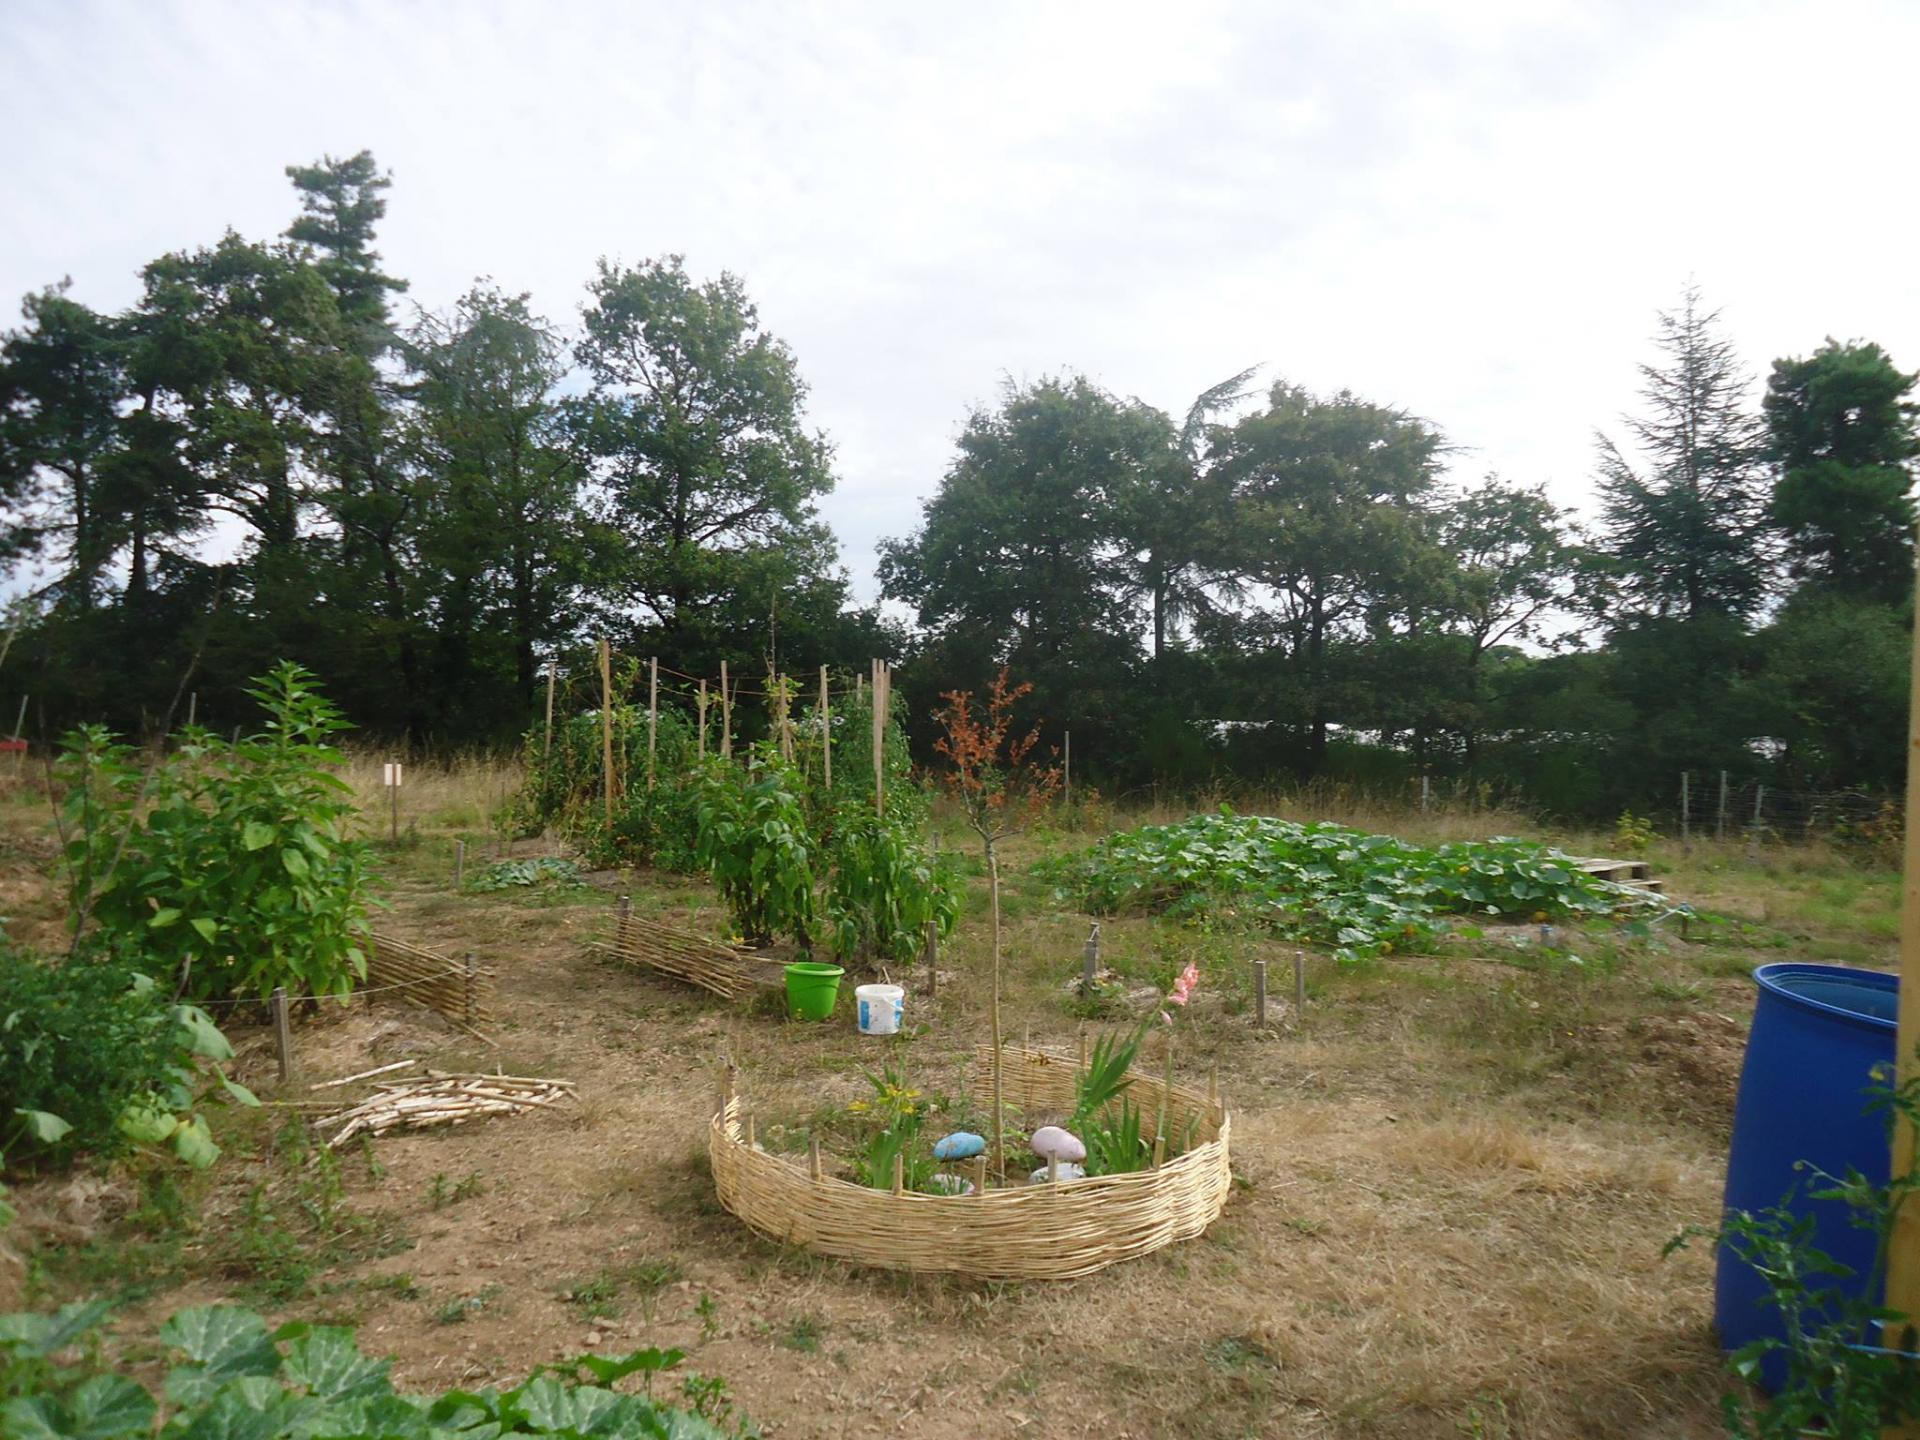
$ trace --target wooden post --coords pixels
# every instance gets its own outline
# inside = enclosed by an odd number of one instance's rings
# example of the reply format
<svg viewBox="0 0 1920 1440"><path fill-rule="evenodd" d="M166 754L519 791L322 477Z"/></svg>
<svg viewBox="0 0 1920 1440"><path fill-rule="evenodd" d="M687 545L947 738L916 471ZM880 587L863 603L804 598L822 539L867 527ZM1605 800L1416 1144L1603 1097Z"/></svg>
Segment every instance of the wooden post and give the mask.
<svg viewBox="0 0 1920 1440"><path fill-rule="evenodd" d="M892 1190L895 1197L904 1193L904 1151L896 1150L893 1157Z"/></svg>
<svg viewBox="0 0 1920 1440"><path fill-rule="evenodd" d="M884 662L875 658L871 663L872 687L872 756L876 812L877 816L884 817L884 728L885 724L884 697Z"/></svg>
<svg viewBox="0 0 1920 1440"><path fill-rule="evenodd" d="M829 676L828 666L822 664L820 668L819 687L819 703L823 772L823 789L831 792L832 782L831 759L831 722Z"/></svg>
<svg viewBox="0 0 1920 1440"><path fill-rule="evenodd" d="M987 1191L987 1157L984 1151L974 1159L975 1185L975 1194L983 1196Z"/></svg>
<svg viewBox="0 0 1920 1440"><path fill-rule="evenodd" d="M722 758L730 758L732 753L731 738L731 697L729 685L727 662L723 659L720 663L721 738L720 751Z"/></svg>
<svg viewBox="0 0 1920 1440"><path fill-rule="evenodd" d="M1690 851L1690 772L1683 771L1681 777L1681 821L1683 850Z"/></svg>
<svg viewBox="0 0 1920 1440"><path fill-rule="evenodd" d="M292 1058L287 994L284 987L274 987L270 1000L279 1078L283 1083L290 1078L292 1071Z"/></svg>
<svg viewBox="0 0 1920 1440"><path fill-rule="evenodd" d="M1253 963L1255 1007L1255 1022L1258 1029L1265 1030L1267 1026L1267 960L1257 958Z"/></svg>
<svg viewBox="0 0 1920 1440"><path fill-rule="evenodd" d="M454 874L454 890L458 893L463 890L464 880L464 869L466 854L466 842L462 839L456 841L455 869Z"/></svg>
<svg viewBox="0 0 1920 1440"><path fill-rule="evenodd" d="M658 704L658 656L649 659L649 694L647 784L650 790L655 788Z"/></svg>
<svg viewBox="0 0 1920 1440"><path fill-rule="evenodd" d="M1748 844L1749 858L1751 858L1758 844L1763 823L1764 784L1757 785L1753 818L1748 835Z"/></svg>
<svg viewBox="0 0 1920 1440"><path fill-rule="evenodd" d="M1164 1135L1156 1134L1153 1144L1151 1162L1151 1168L1156 1170L1160 1168L1164 1160L1165 1144Z"/></svg>
<svg viewBox="0 0 1920 1440"><path fill-rule="evenodd" d="M630 895L622 895L618 901L616 935L616 947L624 950L627 944L632 905Z"/></svg>
<svg viewBox="0 0 1920 1440"><path fill-rule="evenodd" d="M928 971L928 995L933 996L938 994L938 920L929 919L926 925L924 956ZM931 836L931 854L936 865L939 846L938 835Z"/></svg>
<svg viewBox="0 0 1920 1440"><path fill-rule="evenodd" d="M1421 811L1423 815L1428 813L1430 808L1430 776L1423 774L1421 778Z"/></svg>
<svg viewBox="0 0 1920 1440"><path fill-rule="evenodd" d="M1063 806L1071 817L1072 810L1071 745L1071 731L1066 729L1063 733Z"/></svg>
<svg viewBox="0 0 1920 1440"><path fill-rule="evenodd" d="M1304 969L1304 952L1296 951L1294 959L1294 989L1296 1022L1303 1020L1306 995Z"/></svg>
<svg viewBox="0 0 1920 1440"><path fill-rule="evenodd" d="M1896 1088L1911 1083L1920 1064L1920 628L1916 628L1910 698L1902 904L1900 918L1900 980L1897 1011ZM1896 1208L1888 1240L1885 1306L1908 1319L1887 1324L1883 1343L1892 1349L1911 1352L1915 1347L1913 1332L1916 1317L1920 1317L1920 1208L1909 1199ZM1890 1175L1896 1188L1915 1166L1916 1138L1913 1123L1895 1113ZM1898 1428L1886 1433L1912 1435L1911 1428ZM1756 831L1760 804L1756 800Z"/></svg>
<svg viewBox="0 0 1920 1440"><path fill-rule="evenodd" d="M1083 962L1081 984L1081 992L1083 996L1090 996L1094 991L1099 964L1100 952L1100 927L1098 922L1093 922L1083 948Z"/></svg>
<svg viewBox="0 0 1920 1440"><path fill-rule="evenodd" d="M546 667L547 677L545 716L545 730L543 750L543 768L550 765L554 715L557 662L550 659Z"/></svg>
<svg viewBox="0 0 1920 1440"><path fill-rule="evenodd" d="M612 830L615 786L611 692L611 666L609 641L603 636L598 644L598 657L602 689L601 704L603 750L603 800L604 822L610 835Z"/></svg>
<svg viewBox="0 0 1920 1440"><path fill-rule="evenodd" d="M696 705L698 718L698 742L697 755L699 760L703 762L706 756L707 738L707 715L708 703L707 682L703 679L698 682Z"/></svg>
<svg viewBox="0 0 1920 1440"><path fill-rule="evenodd" d="M1715 835L1716 841L1724 841L1728 807L1728 772L1723 769L1719 773L1719 791Z"/></svg>
<svg viewBox="0 0 1920 1440"><path fill-rule="evenodd" d="M197 691L189 694L189 704L185 727L191 728L195 725L197 712Z"/></svg>
<svg viewBox="0 0 1920 1440"><path fill-rule="evenodd" d="M464 957L464 1022L471 1029L474 1024L475 993L477 974L476 958L472 952L467 952Z"/></svg>
<svg viewBox="0 0 1920 1440"><path fill-rule="evenodd" d="M1047 1178L1049 1183L1057 1184L1059 1179L1059 1158L1057 1152L1049 1154L1047 1162Z"/></svg>
<svg viewBox="0 0 1920 1440"><path fill-rule="evenodd" d="M811 1179L817 1182L822 1179L823 1173L821 1144L816 1137L810 1141L809 1166Z"/></svg>
<svg viewBox="0 0 1920 1440"><path fill-rule="evenodd" d="M391 762L388 767L390 782L390 840L397 844L400 781L401 777L400 762Z"/></svg>
<svg viewBox="0 0 1920 1440"><path fill-rule="evenodd" d="M17 714L11 738L17 742L21 739L30 696L23 694ZM14 753L14 768L17 773L22 768L24 752L16 749ZM7 641L11 644L11 631Z"/></svg>

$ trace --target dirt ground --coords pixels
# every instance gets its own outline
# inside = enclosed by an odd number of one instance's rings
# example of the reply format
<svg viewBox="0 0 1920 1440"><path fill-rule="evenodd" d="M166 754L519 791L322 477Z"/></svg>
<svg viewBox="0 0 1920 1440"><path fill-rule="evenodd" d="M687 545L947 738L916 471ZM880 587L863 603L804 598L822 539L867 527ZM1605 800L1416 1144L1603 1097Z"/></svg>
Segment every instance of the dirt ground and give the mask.
<svg viewBox="0 0 1920 1440"><path fill-rule="evenodd" d="M702 1148L720 1063L731 1054L758 1114L795 1116L855 1098L889 1042L860 1038L847 1017L808 1026L589 957L583 943L609 923L616 888L647 910L719 931L711 891L687 879L638 875L575 891L451 894L451 828L393 853L380 928L496 967L500 1019L486 1045L418 1009L360 1003L297 1018L295 1080L278 1084L265 1031L235 1021L240 1077L272 1101L312 1100L311 1084L394 1060L570 1078L580 1086L577 1107L347 1146L336 1168L314 1158L290 1107L227 1118L224 1160L160 1223L125 1180L69 1179L23 1189L37 1300L132 1290L116 1334L137 1337L181 1304L231 1298L283 1317L358 1323L366 1349L397 1356L396 1378L414 1388L509 1383L564 1354L676 1345L772 1437L1039 1435L1130 1437L1700 1436L1715 1435L1723 1372L1709 1329L1712 1261L1699 1246L1662 1259L1669 1237L1715 1216L1750 996L1751 937L1723 934L1703 944L1572 935L1553 956L1519 947L1524 930L1344 971L1310 955L1306 1014L1290 1013L1292 949L1255 936L1194 935L1146 918L1103 921L1104 963L1144 979L1196 957L1204 979L1190 1019L1195 1077L1216 1066L1233 1116L1235 1191L1206 1236L1072 1283L1004 1284L856 1269L755 1237L715 1205ZM1011 1034L1066 1046L1088 1022L1068 994L1087 924L1024 880L1007 897ZM945 958L937 999L912 976L907 1011L915 1073L948 1077L986 1029L986 906L974 902ZM1265 957L1276 975L1273 1024L1257 1031L1249 1010L1251 959ZM0 858L0 886L29 909L19 872L45 858L22 841ZM127 1364L154 1360L129 1339Z"/></svg>

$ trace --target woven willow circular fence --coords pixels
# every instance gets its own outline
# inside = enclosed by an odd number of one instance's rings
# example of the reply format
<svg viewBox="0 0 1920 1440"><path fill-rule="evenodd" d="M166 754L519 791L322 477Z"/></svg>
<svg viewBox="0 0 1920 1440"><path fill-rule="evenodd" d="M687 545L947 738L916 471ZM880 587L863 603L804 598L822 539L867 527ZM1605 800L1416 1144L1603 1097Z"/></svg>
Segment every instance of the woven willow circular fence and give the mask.
<svg viewBox="0 0 1920 1440"><path fill-rule="evenodd" d="M820 1173L818 1157L771 1154L753 1143L742 1103L729 1088L709 1125L709 1155L719 1201L758 1233L824 1254L890 1269L954 1272L991 1279L1064 1279L1081 1276L1201 1234L1221 1212L1230 1189L1229 1118L1221 1101L1177 1084L1168 1093L1168 1131L1194 1136L1191 1148L1154 1169L1061 1182L1023 1185L956 1196L868 1188ZM1058 1050L1004 1046L1003 1089L1008 1102L1032 1110L1068 1111L1074 1103L1076 1058ZM1134 1069L1130 1094L1145 1115L1156 1115L1164 1089L1159 1079ZM972 1066L971 1089L983 1104L990 1101L990 1048L982 1046Z"/></svg>

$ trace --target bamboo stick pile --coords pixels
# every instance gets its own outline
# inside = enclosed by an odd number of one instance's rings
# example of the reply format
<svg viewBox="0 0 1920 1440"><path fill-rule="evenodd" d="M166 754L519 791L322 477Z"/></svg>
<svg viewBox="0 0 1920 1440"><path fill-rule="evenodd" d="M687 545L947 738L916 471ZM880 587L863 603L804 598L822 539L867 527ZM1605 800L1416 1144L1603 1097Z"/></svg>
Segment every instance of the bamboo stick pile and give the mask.
<svg viewBox="0 0 1920 1440"><path fill-rule="evenodd" d="M354 1106L312 1122L317 1131L335 1130L326 1143L335 1149L358 1134L381 1135L392 1129L418 1129L460 1124L490 1115L517 1114L577 1098L575 1083L570 1080L445 1072L429 1069L424 1076L375 1080L373 1095ZM412 1061L385 1070L405 1069Z"/></svg>
<svg viewBox="0 0 1920 1440"><path fill-rule="evenodd" d="M494 1022L494 969L475 964L470 957L462 962L392 936L376 932L370 936L366 982L368 990L394 988L471 1032Z"/></svg>
<svg viewBox="0 0 1920 1440"><path fill-rule="evenodd" d="M590 943L589 952L601 957L653 969L705 989L730 1000L746 999L764 989L784 986L784 963L750 956L703 937L628 913L620 918L611 938Z"/></svg>

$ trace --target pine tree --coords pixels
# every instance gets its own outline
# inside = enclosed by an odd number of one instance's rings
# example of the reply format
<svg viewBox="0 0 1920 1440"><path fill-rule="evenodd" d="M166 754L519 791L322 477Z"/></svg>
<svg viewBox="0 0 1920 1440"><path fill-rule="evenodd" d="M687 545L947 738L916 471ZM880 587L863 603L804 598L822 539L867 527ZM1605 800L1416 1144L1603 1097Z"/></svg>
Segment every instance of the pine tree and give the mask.
<svg viewBox="0 0 1920 1440"><path fill-rule="evenodd" d="M1645 413L1622 419L1640 460L1638 466L1605 434L1599 436L1599 486L1603 500L1604 545L1629 608L1640 613L1696 619L1707 615L1748 616L1761 601L1766 577L1766 524L1762 438L1759 420L1745 405L1749 378L1719 326L1719 312L1704 310L1697 287L1687 286L1678 309L1660 312L1655 343L1660 359L1641 366Z"/></svg>

